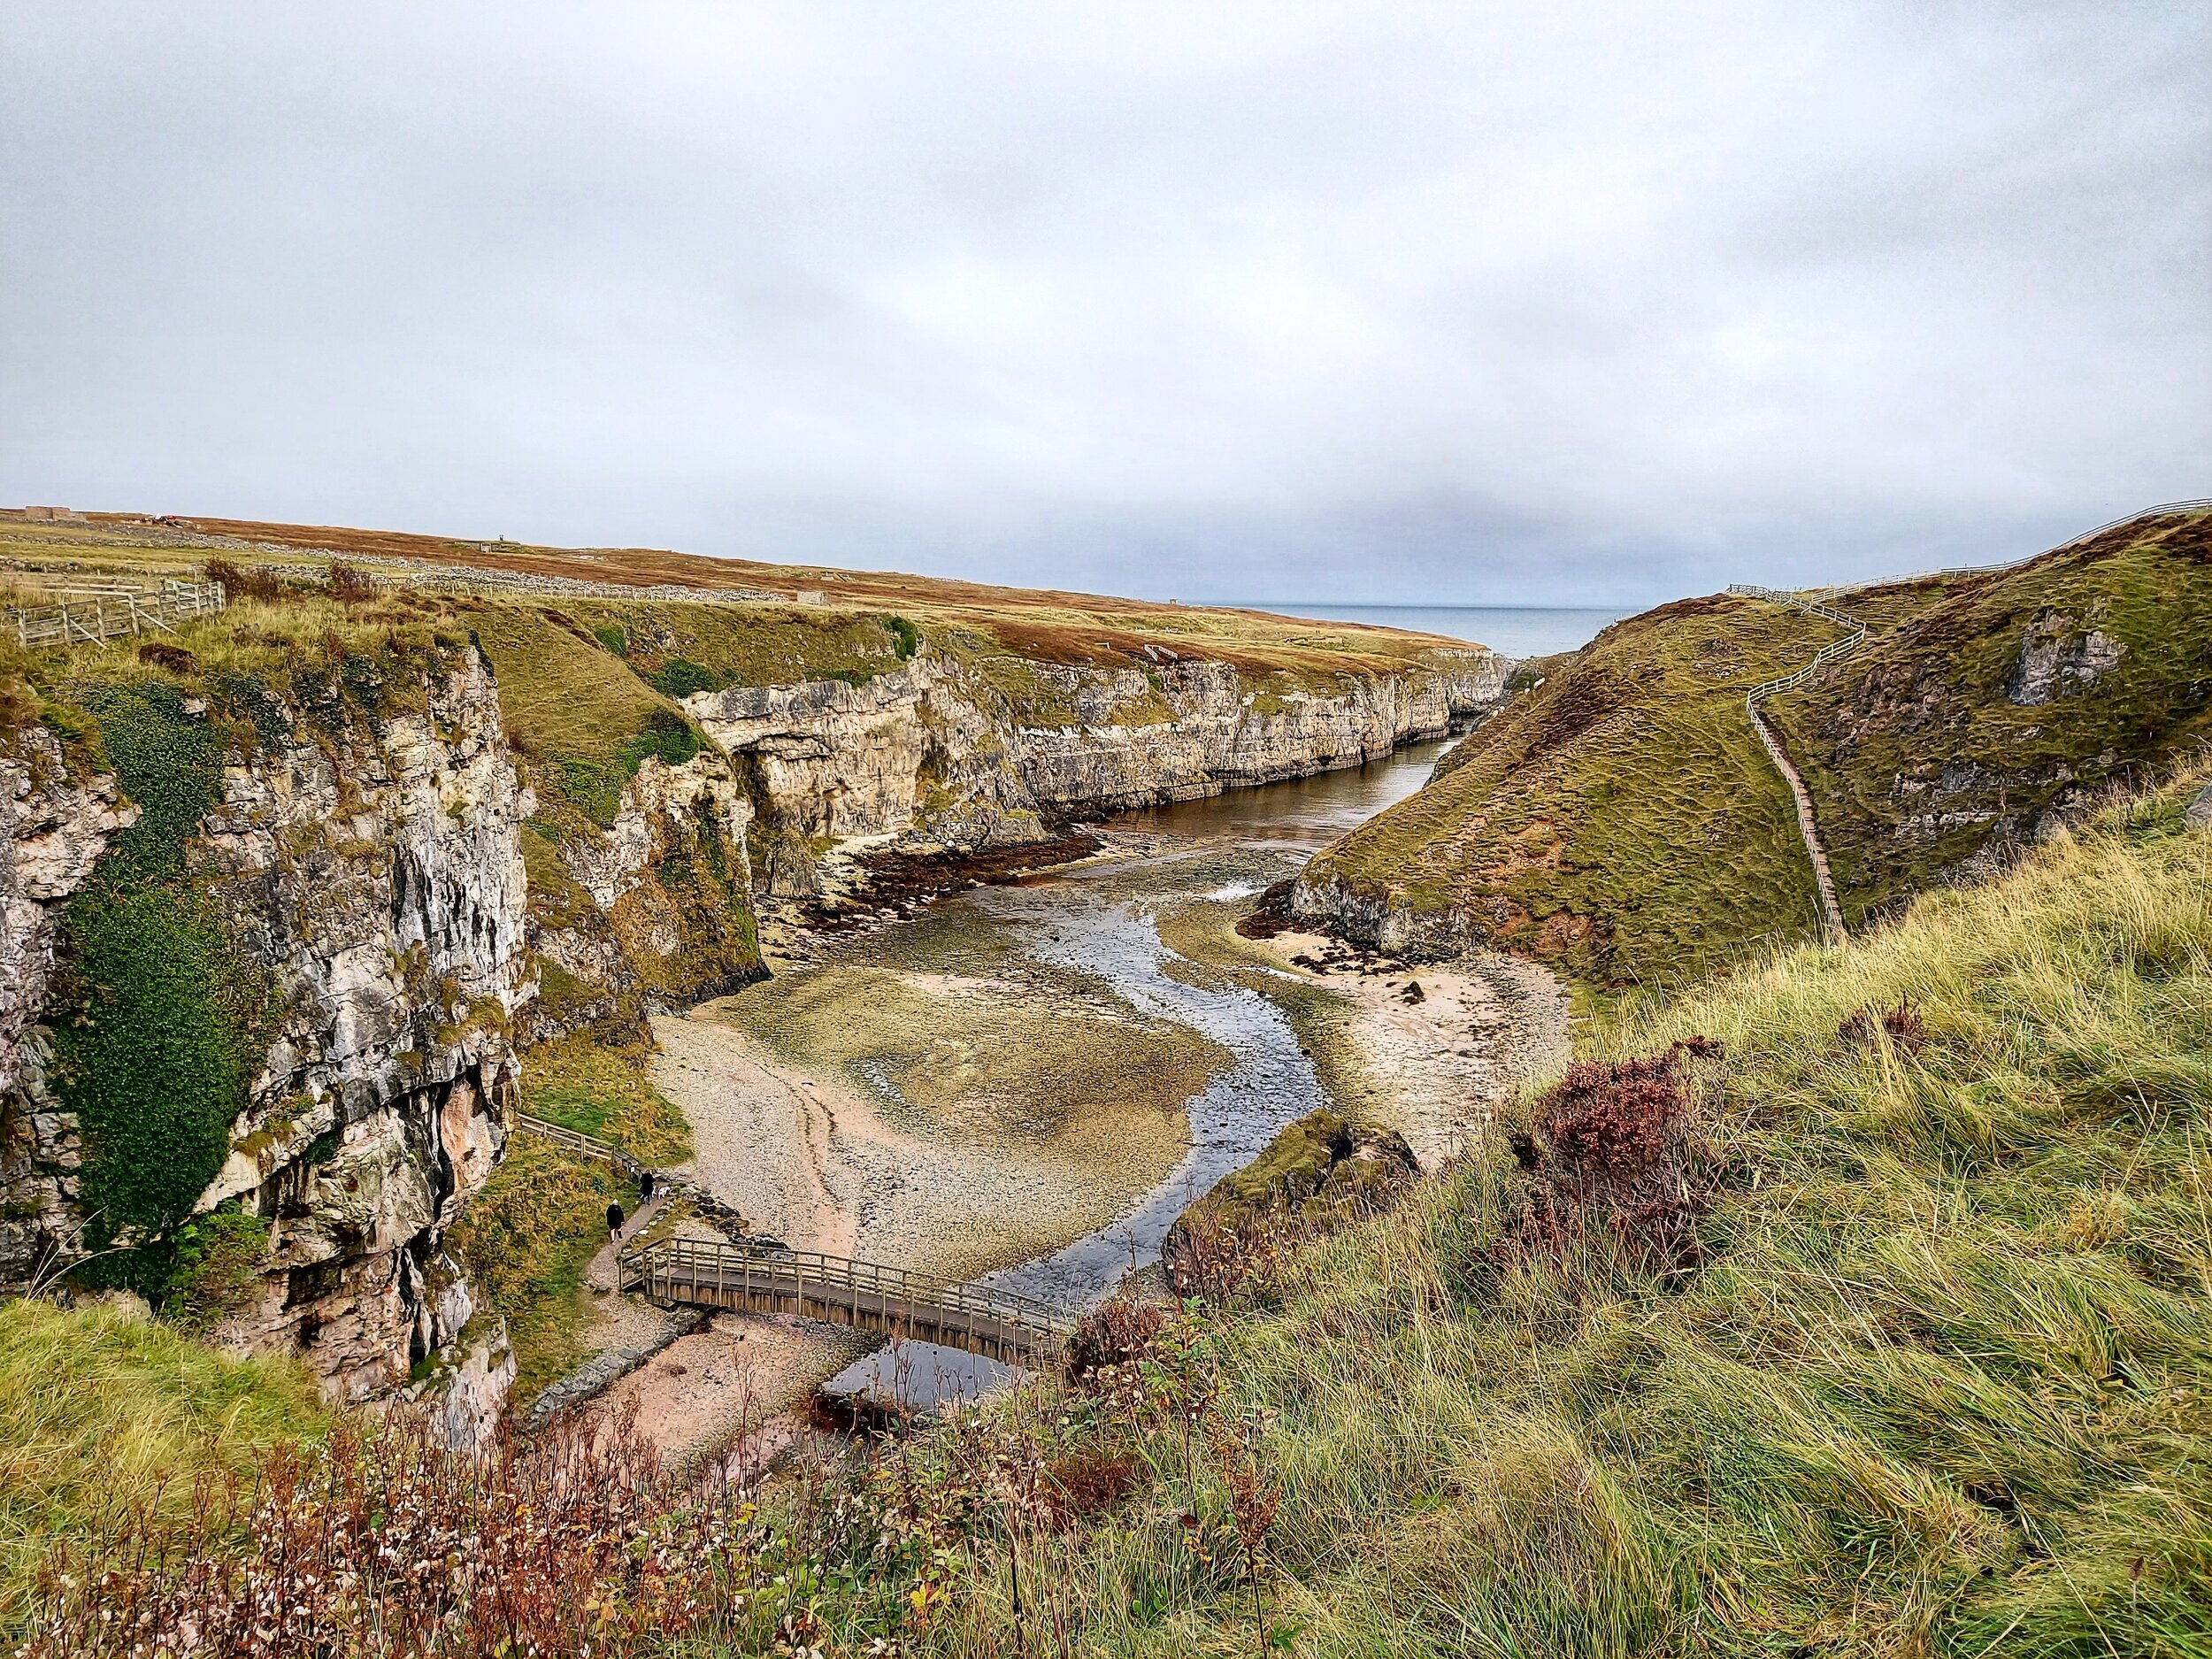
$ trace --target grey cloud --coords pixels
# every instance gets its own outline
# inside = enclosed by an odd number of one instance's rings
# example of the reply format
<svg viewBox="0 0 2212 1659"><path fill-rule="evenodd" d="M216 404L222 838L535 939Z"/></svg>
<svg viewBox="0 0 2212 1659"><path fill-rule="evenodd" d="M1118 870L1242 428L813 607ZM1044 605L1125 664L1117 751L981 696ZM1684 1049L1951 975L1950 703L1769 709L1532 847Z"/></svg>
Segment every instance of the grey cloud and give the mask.
<svg viewBox="0 0 2212 1659"><path fill-rule="evenodd" d="M2045 4L968 5L58 6L0 3L0 498L315 519L949 572L1179 596L1640 602L1761 572L1833 576L2022 552L2140 503L2212 489L2212 306L2206 280L2212 27L2200 6Z"/></svg>

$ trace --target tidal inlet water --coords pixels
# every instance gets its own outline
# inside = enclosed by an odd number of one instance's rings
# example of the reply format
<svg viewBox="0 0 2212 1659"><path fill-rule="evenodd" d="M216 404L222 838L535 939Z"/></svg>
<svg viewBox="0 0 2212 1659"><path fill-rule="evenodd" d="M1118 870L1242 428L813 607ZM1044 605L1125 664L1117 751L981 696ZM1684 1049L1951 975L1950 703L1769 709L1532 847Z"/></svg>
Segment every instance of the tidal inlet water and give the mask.
<svg viewBox="0 0 2212 1659"><path fill-rule="evenodd" d="M1448 742L1413 746L1369 765L1113 818L1106 854L1081 864L939 899L917 916L839 942L832 960L790 966L772 979L660 1025L672 1081L700 1141L700 1170L726 1197L788 1241L1042 1296L1075 1309L1102 1298L1123 1274L1152 1263L1174 1217L1223 1175L1253 1159L1283 1125L1357 1087L1361 1057L1347 1052L1342 995L1290 972L1233 928L1247 901L1333 839L1419 787ZM900 1343L858 1363L829 1384L926 1404L987 1388L1008 1373L990 1361L921 1343Z"/></svg>

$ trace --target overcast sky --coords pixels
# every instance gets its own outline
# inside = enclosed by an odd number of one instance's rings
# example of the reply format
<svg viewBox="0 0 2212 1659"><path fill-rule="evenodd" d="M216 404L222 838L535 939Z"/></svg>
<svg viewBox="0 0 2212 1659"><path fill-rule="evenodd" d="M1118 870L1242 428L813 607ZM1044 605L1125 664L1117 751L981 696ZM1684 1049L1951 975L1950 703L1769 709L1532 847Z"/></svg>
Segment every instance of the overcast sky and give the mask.
<svg viewBox="0 0 2212 1659"><path fill-rule="evenodd" d="M1734 580L1860 574L2026 553L2140 504L2212 491L2212 5L2188 4L242 4L0 0L0 501L257 517L584 544L637 544L1179 597L1638 604Z"/></svg>

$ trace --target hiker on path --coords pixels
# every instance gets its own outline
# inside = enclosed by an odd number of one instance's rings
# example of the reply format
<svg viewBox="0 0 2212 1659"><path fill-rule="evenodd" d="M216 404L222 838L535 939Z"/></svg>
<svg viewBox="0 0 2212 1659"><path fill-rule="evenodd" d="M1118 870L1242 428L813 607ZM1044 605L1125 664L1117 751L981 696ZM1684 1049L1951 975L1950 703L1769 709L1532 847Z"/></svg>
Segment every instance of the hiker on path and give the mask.
<svg viewBox="0 0 2212 1659"><path fill-rule="evenodd" d="M639 1179L639 1184L641 1197L641 1207L650 1202L653 1195L654 1185L654 1174L649 1169L641 1172Z"/></svg>
<svg viewBox="0 0 2212 1659"><path fill-rule="evenodd" d="M610 1242L618 1244L625 1218L624 1211L619 1202L610 1202L607 1207L606 1217Z"/></svg>

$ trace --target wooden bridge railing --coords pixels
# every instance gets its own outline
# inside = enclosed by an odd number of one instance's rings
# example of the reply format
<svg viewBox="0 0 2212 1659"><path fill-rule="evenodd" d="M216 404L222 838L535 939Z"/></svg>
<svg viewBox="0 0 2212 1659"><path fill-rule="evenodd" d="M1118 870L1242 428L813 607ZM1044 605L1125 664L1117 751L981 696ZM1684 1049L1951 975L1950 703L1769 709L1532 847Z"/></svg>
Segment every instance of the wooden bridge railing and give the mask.
<svg viewBox="0 0 2212 1659"><path fill-rule="evenodd" d="M854 1327L944 1345L1033 1369L1056 1361L1075 1324L1065 1311L1039 1299L966 1285L943 1286L897 1268L838 1256L687 1238L674 1238L623 1253L619 1263L620 1287L658 1302L739 1311L795 1313Z"/></svg>

